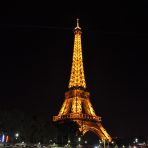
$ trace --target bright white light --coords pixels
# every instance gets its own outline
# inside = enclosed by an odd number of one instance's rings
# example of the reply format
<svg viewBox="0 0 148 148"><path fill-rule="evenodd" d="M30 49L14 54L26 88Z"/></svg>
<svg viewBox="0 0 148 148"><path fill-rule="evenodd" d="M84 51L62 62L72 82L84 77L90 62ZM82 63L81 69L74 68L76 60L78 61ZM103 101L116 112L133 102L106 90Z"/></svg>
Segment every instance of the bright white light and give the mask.
<svg viewBox="0 0 148 148"><path fill-rule="evenodd" d="M87 141L83 142L86 144L87 144Z"/></svg>
<svg viewBox="0 0 148 148"><path fill-rule="evenodd" d="M78 141L81 141L81 138L79 136Z"/></svg>
<svg viewBox="0 0 148 148"><path fill-rule="evenodd" d="M114 141L112 141L112 144L114 144Z"/></svg>
<svg viewBox="0 0 148 148"><path fill-rule="evenodd" d="M136 137L135 142L138 142L138 139Z"/></svg>
<svg viewBox="0 0 148 148"><path fill-rule="evenodd" d="M19 137L19 133L16 133L15 136L17 139Z"/></svg>
<svg viewBox="0 0 148 148"><path fill-rule="evenodd" d="M5 135L3 133L2 137L2 141L3 143L5 139Z"/></svg>

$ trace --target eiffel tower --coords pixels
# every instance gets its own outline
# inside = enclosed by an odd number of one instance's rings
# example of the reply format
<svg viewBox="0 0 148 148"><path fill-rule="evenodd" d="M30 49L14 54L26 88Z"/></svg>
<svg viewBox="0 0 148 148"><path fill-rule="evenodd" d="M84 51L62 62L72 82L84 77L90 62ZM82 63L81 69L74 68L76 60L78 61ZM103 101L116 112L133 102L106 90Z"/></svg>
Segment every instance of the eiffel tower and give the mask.
<svg viewBox="0 0 148 148"><path fill-rule="evenodd" d="M86 91L86 84L84 72L83 61L82 53L81 36L82 31L79 25L79 19L77 19L77 25L74 29L74 43L73 56L71 72L69 84L68 88L70 89L65 93L65 99L61 108L58 115L57 116L53 116L53 122L58 122L63 121L61 122L66 122L67 120L76 122L77 123L79 132L83 135L87 132L90 131L97 135L101 140L110 142L113 140L112 139L102 125L100 116L97 116L92 106L90 99L90 93Z"/></svg>

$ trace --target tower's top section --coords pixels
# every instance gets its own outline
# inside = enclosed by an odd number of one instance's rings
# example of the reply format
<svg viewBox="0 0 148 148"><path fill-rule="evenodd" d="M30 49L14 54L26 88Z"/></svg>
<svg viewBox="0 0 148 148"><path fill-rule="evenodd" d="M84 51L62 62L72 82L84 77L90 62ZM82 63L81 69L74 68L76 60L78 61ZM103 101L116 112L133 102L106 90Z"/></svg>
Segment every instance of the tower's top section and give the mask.
<svg viewBox="0 0 148 148"><path fill-rule="evenodd" d="M75 29L81 29L79 26L79 18L77 18L77 27L76 25Z"/></svg>
<svg viewBox="0 0 148 148"><path fill-rule="evenodd" d="M72 63L71 74L69 84L69 86L67 87L72 88L81 88L85 89L86 87L85 77L84 72L83 62L82 51L81 38L81 34L82 32L80 27L79 26L79 19L77 19L77 25L74 29L74 41L73 56Z"/></svg>

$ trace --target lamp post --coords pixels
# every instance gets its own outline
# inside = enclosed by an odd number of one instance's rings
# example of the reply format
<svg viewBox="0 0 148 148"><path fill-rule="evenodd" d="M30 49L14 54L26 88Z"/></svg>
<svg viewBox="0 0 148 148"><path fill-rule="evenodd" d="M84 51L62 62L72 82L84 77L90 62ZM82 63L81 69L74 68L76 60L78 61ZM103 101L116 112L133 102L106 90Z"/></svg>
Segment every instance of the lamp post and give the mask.
<svg viewBox="0 0 148 148"><path fill-rule="evenodd" d="M78 147L80 147L81 143L81 137L78 137Z"/></svg>
<svg viewBox="0 0 148 148"><path fill-rule="evenodd" d="M81 137L78 137L78 142L80 145L81 141Z"/></svg>
<svg viewBox="0 0 148 148"><path fill-rule="evenodd" d="M103 140L104 148L105 148L105 140Z"/></svg>
<svg viewBox="0 0 148 148"><path fill-rule="evenodd" d="M85 140L84 143L87 144L87 140Z"/></svg>
<svg viewBox="0 0 148 148"><path fill-rule="evenodd" d="M107 145L108 148L109 148L109 140L107 140L108 147Z"/></svg>
<svg viewBox="0 0 148 148"><path fill-rule="evenodd" d="M115 142L114 141L111 142L113 146L114 147Z"/></svg>
<svg viewBox="0 0 148 148"><path fill-rule="evenodd" d="M17 142L18 141L19 133L15 133L15 141Z"/></svg>
<svg viewBox="0 0 148 148"><path fill-rule="evenodd" d="M19 135L19 133L16 133L15 136L16 139L18 139Z"/></svg>
<svg viewBox="0 0 148 148"><path fill-rule="evenodd" d="M70 145L71 142L68 138L68 143L66 144Z"/></svg>

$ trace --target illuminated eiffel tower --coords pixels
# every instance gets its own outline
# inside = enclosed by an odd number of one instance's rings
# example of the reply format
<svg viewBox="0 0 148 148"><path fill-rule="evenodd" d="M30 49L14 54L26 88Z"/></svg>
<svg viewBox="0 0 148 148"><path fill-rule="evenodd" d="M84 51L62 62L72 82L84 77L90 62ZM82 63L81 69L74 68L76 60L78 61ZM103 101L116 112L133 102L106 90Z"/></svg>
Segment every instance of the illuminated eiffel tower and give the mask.
<svg viewBox="0 0 148 148"><path fill-rule="evenodd" d="M81 39L81 35L82 31L79 25L79 19L77 19L77 25L74 29L74 36L75 34L74 43L73 56L71 74L68 88L70 89L65 94L65 99L61 109L60 110L58 115L57 116L53 116L53 120L54 122L58 122L63 121L61 122L66 122L67 120L76 122L79 128L79 132L83 135L87 132L90 131L94 133L102 140L111 142L112 139L105 129L103 127L101 123L101 117L96 115L96 114L92 106L91 102L89 98L90 97L90 93L86 91L86 85L84 72L83 63L82 50Z"/></svg>

